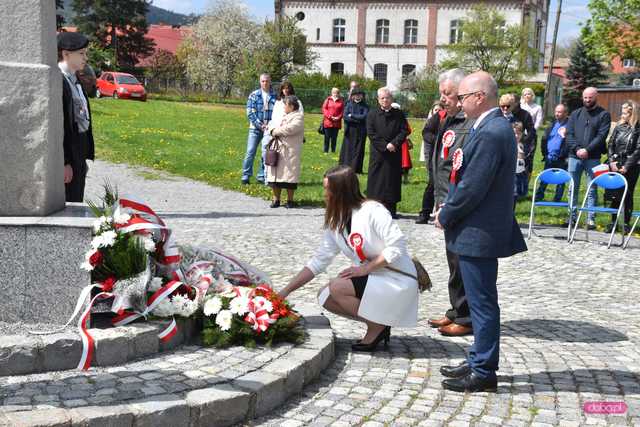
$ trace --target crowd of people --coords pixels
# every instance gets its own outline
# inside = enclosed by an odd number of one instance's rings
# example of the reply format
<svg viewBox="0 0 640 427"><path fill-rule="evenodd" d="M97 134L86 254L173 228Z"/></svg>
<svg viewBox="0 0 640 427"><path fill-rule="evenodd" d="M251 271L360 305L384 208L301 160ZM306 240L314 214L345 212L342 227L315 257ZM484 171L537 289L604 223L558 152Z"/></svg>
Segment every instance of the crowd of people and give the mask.
<svg viewBox="0 0 640 427"><path fill-rule="evenodd" d="M383 203L396 219L397 203L401 200L402 182L407 183L408 173L412 166L410 150L414 147L409 137L411 129L405 115L387 88L379 89L375 107L368 104L363 91L355 80L350 86L345 102L338 87L333 89L322 105L322 120L318 131L324 136L323 153L335 153L341 128L344 132L338 164L350 166L357 174L362 175L367 137L370 143L367 195ZM576 205L583 174L587 177L587 186L595 174L594 168L600 165L602 155L607 154L605 162L610 170L624 175L628 183L628 192L623 202L623 191L607 191L603 196L615 209L624 202L624 228L629 231L635 186L640 172L640 128L637 102L628 99L622 107L620 122L611 130L611 115L597 104L597 89L589 87L583 91L583 106L570 113L567 106L561 103L555 107L553 121L545 130L539 142L544 169L557 168L568 170L574 182L573 207ZM451 160L444 154L453 152L469 130L457 127L465 121L465 116L454 103L445 101L447 88L434 103L423 128L419 159L425 162L427 174L421 209L416 224L426 224L433 221L437 204L448 187L448 174ZM536 103L534 90L525 87L520 94L506 93L499 97L497 105L503 115L512 125L517 147L514 190L514 209L518 201L528 199L539 133L543 123L543 108ZM248 185L258 144L262 141L262 154L274 137L273 133L285 116L283 98L296 94L290 82L283 83L277 96L272 92L269 75L261 75L261 87L250 95L247 104L247 114L250 124L246 155L243 165L242 183ZM300 149L288 151L289 144L281 141L283 135L277 135L282 159L296 171L292 174L273 174L265 181L262 162L256 180L274 187L273 207L280 207L280 189L287 188L289 197L286 206L294 207L293 196L300 170ZM560 202L565 194L565 184L556 185L553 201ZM544 199L547 185L541 182L535 194L536 202ZM598 188L593 187L588 196L587 207L595 206ZM594 212L589 212L587 220L588 229L595 229ZM566 221L576 222L575 208ZM444 129L447 121L456 123L453 129ZM615 215L606 230L611 230L615 221ZM445 166L438 168L439 159ZM298 134L297 143L303 141Z"/></svg>
<svg viewBox="0 0 640 427"><path fill-rule="evenodd" d="M424 192L420 223L433 222L444 234L446 256L449 270L448 289L450 306L444 314L427 322L443 336L474 335L467 359L461 365L441 367L444 389L460 392L496 391L500 343L500 310L496 285L499 259L528 250L513 211L518 198L526 195L531 176L538 132L542 122L542 112L531 89L523 89L521 101L515 94L498 95L498 85L490 74L480 71L467 75L460 69L451 69L439 75L440 99L434 104L423 130L422 156L427 164L428 183ZM318 292L319 303L332 313L366 323L366 334L351 346L354 351L372 352L389 343L392 327L414 327L417 322L420 267L408 252L406 238L394 220L400 195L411 129L404 113L394 101L391 91L384 86L377 91L377 106L368 106L358 85L352 85L346 104L335 87L323 105L324 152L335 151L338 132L345 120L345 135L338 165L323 174L325 205L323 240L312 259L278 293L284 298L325 270L338 253L343 253L353 263ZM614 207L625 203L624 220L628 226L633 205L633 194L640 171L640 129L638 104L630 100L622 105L621 118L611 132L611 115L597 104L597 89L588 87L583 94L583 106L569 114L565 105L555 106L554 121L546 130L540 144L545 166L567 169L575 181L574 200L583 174L592 179L604 153L610 170L624 175L630 188L624 201L619 190L606 194ZM260 88L250 94L247 104L249 127L246 155L242 167L242 184L250 184L258 145L266 162L260 162L257 180L273 188L272 208L280 207L282 190L287 189L286 207L294 207L294 193L299 183L304 132L304 112L291 83L282 84L276 96L268 74L260 75ZM88 39L80 33L61 33L58 37L58 60L63 79L64 136L64 178L68 201L83 201L86 161L94 156L89 99L77 80L77 72L86 64ZM366 196L361 193L359 182L367 138L371 141ZM553 200L562 199L563 187L557 188ZM595 204L596 191L589 195L589 204ZM544 198L544 187L534 196Z"/></svg>

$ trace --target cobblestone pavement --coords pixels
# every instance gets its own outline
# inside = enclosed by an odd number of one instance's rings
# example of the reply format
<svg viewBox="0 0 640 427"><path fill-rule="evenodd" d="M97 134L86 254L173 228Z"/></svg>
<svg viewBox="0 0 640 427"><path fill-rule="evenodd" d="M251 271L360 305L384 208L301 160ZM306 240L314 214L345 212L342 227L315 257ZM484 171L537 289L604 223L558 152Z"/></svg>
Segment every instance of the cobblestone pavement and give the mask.
<svg viewBox="0 0 640 427"><path fill-rule="evenodd" d="M294 346L290 344L282 344L270 350L250 349L242 347L234 347L223 350L193 346L184 346L177 350L159 354L153 357L115 367L101 368L96 366L86 373L75 370L10 377L0 377L0 399L3 411L10 412L39 409L84 407L85 406L118 404L133 400L168 394L182 398L190 391L226 383L260 369L265 365L282 357Z"/></svg>
<svg viewBox="0 0 640 427"><path fill-rule="evenodd" d="M409 240L410 251L424 262L434 282L434 290L421 297L418 327L410 329L393 329L390 348L370 355L350 352L350 343L364 333L361 325L329 315L338 341L337 360L318 380L273 414L251 423L256 426L312 426L453 425L631 425L640 426L640 245L636 239L625 252L617 247L609 249L596 241L585 242L580 232L572 246L562 239L563 230L547 229L529 241L529 252L500 261L499 288L502 317L501 361L498 392L468 395L442 391L440 365L461 362L472 338L445 338L426 325L427 318L441 316L448 307L446 258L442 233L432 226L417 225L409 218L398 221ZM97 195L105 178L118 185L120 192L140 195L174 228L178 241L223 248L269 273L276 287L280 287L308 261L321 237L322 209L270 209L267 202L175 177L145 180L137 169L97 161L90 172L87 193ZM327 272L291 296L294 302L314 302L316 290L348 263L341 255ZM628 409L624 415L586 415L582 408L586 401L626 402ZM603 242L603 236L591 232L591 238Z"/></svg>

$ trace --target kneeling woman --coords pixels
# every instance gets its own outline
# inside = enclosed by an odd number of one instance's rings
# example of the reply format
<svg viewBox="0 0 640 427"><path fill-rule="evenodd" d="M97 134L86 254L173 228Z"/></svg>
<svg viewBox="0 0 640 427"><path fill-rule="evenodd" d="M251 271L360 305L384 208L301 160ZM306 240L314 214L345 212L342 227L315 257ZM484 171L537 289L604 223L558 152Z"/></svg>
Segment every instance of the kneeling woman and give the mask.
<svg viewBox="0 0 640 427"><path fill-rule="evenodd" d="M340 251L353 262L353 266L344 270L318 293L320 302L326 309L336 314L364 322L367 326L367 334L351 348L357 351L375 351L380 342L388 343L391 326L411 327L417 324L418 291L417 274L406 247L406 239L386 208L380 203L365 199L360 190L357 174L348 166L338 166L329 170L324 177L324 190L326 206L323 241L312 259L290 282L279 294L284 297L310 281L318 274L322 273Z"/></svg>

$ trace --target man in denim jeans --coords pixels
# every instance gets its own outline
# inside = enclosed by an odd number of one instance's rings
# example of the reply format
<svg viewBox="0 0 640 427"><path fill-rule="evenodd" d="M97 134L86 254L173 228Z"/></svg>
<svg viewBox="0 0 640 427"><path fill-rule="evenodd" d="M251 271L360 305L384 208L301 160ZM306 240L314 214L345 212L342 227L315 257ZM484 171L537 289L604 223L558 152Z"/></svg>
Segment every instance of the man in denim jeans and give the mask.
<svg viewBox="0 0 640 427"><path fill-rule="evenodd" d="M242 175L241 182L245 185L249 184L250 179L253 174L253 164L257 149L265 135L272 113L276 98L271 86L271 79L268 73L260 75L260 88L251 93L248 98L247 105L247 116L250 126L247 143L247 147L245 156L242 167ZM260 183L265 183L264 170L264 160L261 154L261 160L259 170L256 178Z"/></svg>
<svg viewBox="0 0 640 427"><path fill-rule="evenodd" d="M582 96L583 106L571 113L567 126L566 137L569 149L569 155L568 170L574 180L573 205L577 206L581 177L584 171L588 177L587 186L594 177L593 168L601 163L600 159L602 154L606 153L606 138L610 130L611 122L611 117L609 113L597 104L597 88L589 87L584 90ZM596 188L594 186L587 197L587 207L595 206L597 195ZM595 214L589 211L588 218L588 229L595 229ZM577 213L574 209L572 213L572 222L576 219Z"/></svg>

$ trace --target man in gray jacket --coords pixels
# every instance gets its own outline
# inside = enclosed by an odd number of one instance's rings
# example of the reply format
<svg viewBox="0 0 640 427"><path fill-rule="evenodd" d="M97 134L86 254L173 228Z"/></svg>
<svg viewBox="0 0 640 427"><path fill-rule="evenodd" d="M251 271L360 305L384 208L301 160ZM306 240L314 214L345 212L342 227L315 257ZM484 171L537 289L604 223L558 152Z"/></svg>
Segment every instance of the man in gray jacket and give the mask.
<svg viewBox="0 0 640 427"><path fill-rule="evenodd" d="M468 120L458 106L458 86L465 76L464 72L459 69L451 69L439 75L439 88L442 102L447 112L446 118L442 120L432 153L432 175L435 181L435 201L437 210L444 201L448 194L453 155L456 149L462 146L475 120ZM458 256L454 253L447 250L446 254L450 273L448 288L451 307L441 319L429 319L429 326L436 328L443 336L457 336L468 335L473 332L468 304L459 267Z"/></svg>

